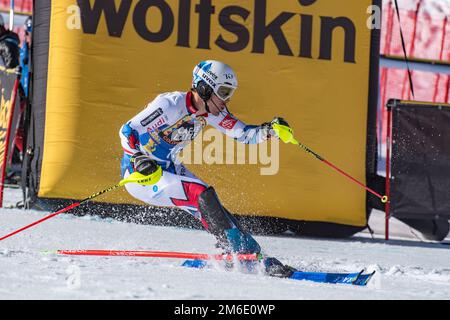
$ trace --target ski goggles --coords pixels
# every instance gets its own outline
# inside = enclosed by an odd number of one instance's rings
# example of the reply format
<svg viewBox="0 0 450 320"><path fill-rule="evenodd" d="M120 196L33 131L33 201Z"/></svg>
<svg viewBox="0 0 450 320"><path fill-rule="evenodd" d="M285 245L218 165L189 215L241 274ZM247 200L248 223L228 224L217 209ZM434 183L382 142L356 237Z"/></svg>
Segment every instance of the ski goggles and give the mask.
<svg viewBox="0 0 450 320"><path fill-rule="evenodd" d="M236 88L226 85L219 85L215 91L214 89L215 94L223 101L230 99L236 89Z"/></svg>

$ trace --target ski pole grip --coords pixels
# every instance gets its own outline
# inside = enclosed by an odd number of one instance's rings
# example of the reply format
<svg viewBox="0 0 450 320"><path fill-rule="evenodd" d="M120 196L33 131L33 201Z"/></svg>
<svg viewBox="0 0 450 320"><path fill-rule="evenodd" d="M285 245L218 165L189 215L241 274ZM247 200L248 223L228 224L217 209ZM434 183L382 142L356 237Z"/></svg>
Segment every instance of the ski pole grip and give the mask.
<svg viewBox="0 0 450 320"><path fill-rule="evenodd" d="M272 128L275 132L279 138L281 140L285 143L292 143L297 145L299 144L296 140L293 135L293 131L290 127L276 123L272 124Z"/></svg>
<svg viewBox="0 0 450 320"><path fill-rule="evenodd" d="M120 187L128 183L137 183L143 185L152 185L158 182L162 176L162 170L161 166L158 166L158 169L154 172L149 175L144 175L138 172L134 172L131 174L126 178L122 179L119 183Z"/></svg>

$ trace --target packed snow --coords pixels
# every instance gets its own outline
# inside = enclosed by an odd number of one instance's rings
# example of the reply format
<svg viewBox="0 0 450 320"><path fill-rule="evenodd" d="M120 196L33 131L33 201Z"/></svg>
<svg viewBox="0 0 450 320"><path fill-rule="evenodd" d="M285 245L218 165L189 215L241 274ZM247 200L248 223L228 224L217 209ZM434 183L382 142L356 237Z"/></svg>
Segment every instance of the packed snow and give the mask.
<svg viewBox="0 0 450 320"><path fill-rule="evenodd" d="M265 299L278 300L327 299L450 299L450 238L442 243L426 242L399 221L392 219L391 228L391 241L383 241L383 220L381 212L374 212L369 223L375 231L373 237L364 231L351 238L338 240L317 238L300 238L289 232L276 236L255 236L265 252L296 268L311 271L354 272L364 268L378 271L367 287L318 283L268 277L262 274L248 274L238 271L225 271L219 267L202 270L192 269L180 266L184 260L155 258L119 257L65 256L47 252L59 249L87 249L152 250L215 253L213 237L203 230L133 224L86 215L82 217L66 214L57 216L0 242L0 299L85 299L89 300L110 299L191 300L256 300ZM0 237L41 218L50 212L9 208L22 198L19 189L6 189L4 208L0 210Z"/></svg>

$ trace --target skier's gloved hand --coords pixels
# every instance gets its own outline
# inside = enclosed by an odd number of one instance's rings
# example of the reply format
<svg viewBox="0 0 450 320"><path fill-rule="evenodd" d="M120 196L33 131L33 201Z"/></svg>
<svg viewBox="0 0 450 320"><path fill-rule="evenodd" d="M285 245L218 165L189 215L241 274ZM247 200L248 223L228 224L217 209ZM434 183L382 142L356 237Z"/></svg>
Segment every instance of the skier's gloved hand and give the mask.
<svg viewBox="0 0 450 320"><path fill-rule="evenodd" d="M277 124L285 126L290 127L290 126L286 120L280 117L275 117L271 122L271 127L275 124Z"/></svg>
<svg viewBox="0 0 450 320"><path fill-rule="evenodd" d="M154 160L148 156L140 152L137 152L131 157L130 161L132 164L135 171L140 173L145 176L149 175L153 173L158 169L158 165L155 160Z"/></svg>
<svg viewBox="0 0 450 320"><path fill-rule="evenodd" d="M276 124L277 124L289 127L290 129L290 126L286 120L280 117L276 117L270 122L262 124L263 129L267 130L268 138L273 137L271 136L279 138L275 131L274 129L273 131L273 125Z"/></svg>

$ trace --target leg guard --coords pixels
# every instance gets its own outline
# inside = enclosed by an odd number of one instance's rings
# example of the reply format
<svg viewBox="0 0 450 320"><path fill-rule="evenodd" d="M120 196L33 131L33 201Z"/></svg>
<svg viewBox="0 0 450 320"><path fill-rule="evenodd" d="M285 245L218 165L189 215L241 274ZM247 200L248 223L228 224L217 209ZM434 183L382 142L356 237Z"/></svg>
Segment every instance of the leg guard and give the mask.
<svg viewBox="0 0 450 320"><path fill-rule="evenodd" d="M209 187L200 194L198 199L199 209L203 218L207 224L207 230L217 238L219 246L228 251L242 253L259 253L261 249L259 245L251 235L242 231L238 224L236 219L222 206L213 187Z"/></svg>

